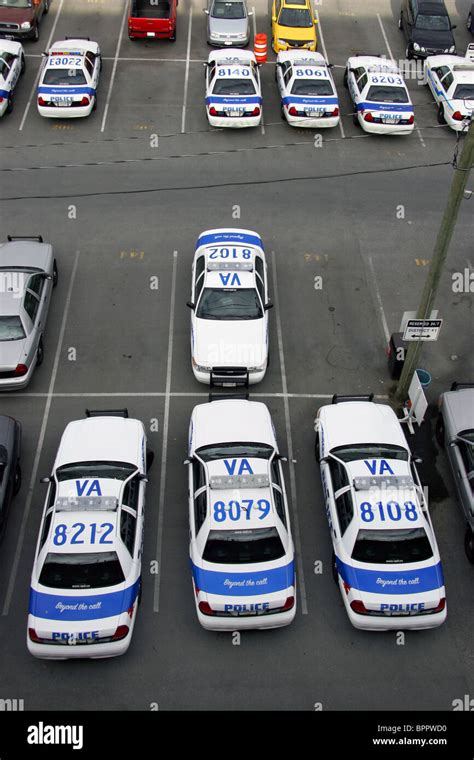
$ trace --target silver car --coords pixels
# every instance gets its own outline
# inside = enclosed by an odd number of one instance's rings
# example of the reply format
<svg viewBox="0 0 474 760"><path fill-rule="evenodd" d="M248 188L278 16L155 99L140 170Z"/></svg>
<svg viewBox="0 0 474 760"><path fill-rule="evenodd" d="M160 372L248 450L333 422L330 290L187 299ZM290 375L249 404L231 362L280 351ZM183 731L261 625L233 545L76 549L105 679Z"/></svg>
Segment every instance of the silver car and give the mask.
<svg viewBox="0 0 474 760"><path fill-rule="evenodd" d="M209 0L209 4L205 12L208 16L207 29L207 40L210 45L221 47L239 47L248 45L250 35L250 30L249 17L253 15L253 11L248 11L247 7L246 0Z"/></svg>
<svg viewBox="0 0 474 760"><path fill-rule="evenodd" d="M8 242L0 245L0 391L22 389L29 383L35 366L42 364L44 354L43 337L52 290L57 285L58 271L51 244L44 243L41 237L8 237Z"/></svg>
<svg viewBox="0 0 474 760"><path fill-rule="evenodd" d="M439 444L446 449L447 457L451 468L459 502L463 511L467 526L465 537L465 546L466 554L470 562L474 564L474 383L454 383L450 391L442 394L439 403L439 413L436 430L436 436Z"/></svg>

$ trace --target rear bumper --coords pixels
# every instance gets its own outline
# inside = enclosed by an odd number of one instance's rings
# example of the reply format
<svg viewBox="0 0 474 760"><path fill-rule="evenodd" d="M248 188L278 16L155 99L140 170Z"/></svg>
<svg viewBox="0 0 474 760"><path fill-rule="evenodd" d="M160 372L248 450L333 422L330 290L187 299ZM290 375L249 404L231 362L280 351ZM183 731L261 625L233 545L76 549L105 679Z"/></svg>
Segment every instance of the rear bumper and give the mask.
<svg viewBox="0 0 474 760"><path fill-rule="evenodd" d="M172 28L173 29L151 30L147 31L133 28L129 26L128 30L128 34L129 38L134 39L170 39L175 36L176 30L176 24L174 24Z"/></svg>
<svg viewBox="0 0 474 760"><path fill-rule="evenodd" d="M284 111L287 122L292 126L302 128L310 128L314 129L327 128L331 128L338 125L340 118L339 116L323 118L300 116L293 116L289 115L286 109Z"/></svg>
<svg viewBox="0 0 474 760"><path fill-rule="evenodd" d="M131 636L131 630L124 640L114 642L77 645L69 645L43 644L31 641L27 633L27 647L30 654L38 658L45 659L59 660L72 659L95 659L115 657L124 654L130 646Z"/></svg>
<svg viewBox="0 0 474 760"><path fill-rule="evenodd" d="M431 614L424 614L401 616L380 616L366 615L355 613L350 606L345 592L340 581L339 582L340 590L349 619L353 626L359 630L372 631L379 631L424 630L438 627L445 622L447 615L447 604L442 612Z"/></svg>
<svg viewBox="0 0 474 760"><path fill-rule="evenodd" d="M416 125L379 124L375 124L365 121L359 114L358 117L359 122L363 130L368 133L391 136L404 135L412 133Z"/></svg>
<svg viewBox="0 0 474 760"><path fill-rule="evenodd" d="M202 614L196 605L198 619L202 627L210 631L218 631L257 630L272 629L287 626L294 620L296 613L296 600L292 609L284 612L264 615L245 616L231 616L219 617Z"/></svg>
<svg viewBox="0 0 474 760"><path fill-rule="evenodd" d="M55 118L64 119L85 117L89 116L93 109L95 99L93 99L89 106L67 107L53 107L36 105L40 115L47 118Z"/></svg>
<svg viewBox="0 0 474 760"><path fill-rule="evenodd" d="M36 365L36 356L34 360L30 366L26 375L15 378L0 378L0 392L7 391L20 390L24 388L28 385L30 381Z"/></svg>
<svg viewBox="0 0 474 760"><path fill-rule="evenodd" d="M240 117L219 117L208 115L208 119L211 126L223 128L243 128L260 126L261 118L261 112L258 116Z"/></svg>

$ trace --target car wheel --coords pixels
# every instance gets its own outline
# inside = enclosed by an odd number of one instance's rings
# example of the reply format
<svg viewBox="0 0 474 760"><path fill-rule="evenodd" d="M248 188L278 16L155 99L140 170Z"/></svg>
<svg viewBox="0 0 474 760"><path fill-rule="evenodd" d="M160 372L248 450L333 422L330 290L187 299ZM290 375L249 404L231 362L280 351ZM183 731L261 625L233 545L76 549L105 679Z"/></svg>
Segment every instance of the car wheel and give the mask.
<svg viewBox="0 0 474 760"><path fill-rule="evenodd" d="M13 107L14 107L12 95L10 94L8 97L7 105L6 109L6 113L10 113L13 111Z"/></svg>
<svg viewBox="0 0 474 760"><path fill-rule="evenodd" d="M406 57L408 60L412 60L414 57L413 49L412 48L410 44L406 46L406 54L405 52Z"/></svg>
<svg viewBox="0 0 474 760"><path fill-rule="evenodd" d="M50 5L50 0L45 0L45 4L43 13L44 13L45 16L49 11Z"/></svg>
<svg viewBox="0 0 474 760"><path fill-rule="evenodd" d="M446 121L444 113L444 108L442 104L440 103L438 107L437 118L439 124L446 124Z"/></svg>
<svg viewBox="0 0 474 760"><path fill-rule="evenodd" d="M98 103L97 94L94 97L94 103L92 109L92 111L95 111L97 108Z"/></svg>
<svg viewBox="0 0 474 760"><path fill-rule="evenodd" d="M401 31L403 28L403 14L401 13L399 18L398 21L398 26Z"/></svg>
<svg viewBox="0 0 474 760"><path fill-rule="evenodd" d="M154 462L155 455L153 450L149 449L147 449L146 454L146 467L147 475Z"/></svg>
<svg viewBox="0 0 474 760"><path fill-rule="evenodd" d="M174 35L170 38L170 41L174 43L175 41L176 43L177 35L177 26L176 26L174 31Z"/></svg>
<svg viewBox="0 0 474 760"><path fill-rule="evenodd" d="M465 541L464 539L465 548L465 552L468 559L471 564L474 564L474 534L471 529L467 527L465 535Z"/></svg>
<svg viewBox="0 0 474 760"><path fill-rule="evenodd" d="M25 71L26 67L26 62L25 57L22 53L21 64L20 75L23 75Z"/></svg>
<svg viewBox="0 0 474 760"><path fill-rule="evenodd" d="M20 490L21 486L22 480L21 468L19 463L18 462L15 469L14 478L14 486L13 490L14 496L16 496Z"/></svg>
<svg viewBox="0 0 474 760"><path fill-rule="evenodd" d="M437 442L441 449L445 447L445 431L444 420L441 413L439 414L436 425L435 434Z"/></svg>
<svg viewBox="0 0 474 760"><path fill-rule="evenodd" d="M469 13L467 20L467 29L472 32L473 32L472 21L473 23L472 13Z"/></svg>
<svg viewBox="0 0 474 760"><path fill-rule="evenodd" d="M37 42L39 39L40 34L39 31L39 26L40 25L36 24L31 38L34 42Z"/></svg>
<svg viewBox="0 0 474 760"><path fill-rule="evenodd" d="M348 72L347 67L344 71L343 83L345 88L348 88Z"/></svg>
<svg viewBox="0 0 474 760"><path fill-rule="evenodd" d="M282 103L280 110L280 115L282 120L286 121L286 118L283 104Z"/></svg>
<svg viewBox="0 0 474 760"><path fill-rule="evenodd" d="M358 114L357 110L355 110L353 114L353 122L355 126L360 126L359 120L358 118ZM354 108L356 109L356 106L354 104Z"/></svg>
<svg viewBox="0 0 474 760"><path fill-rule="evenodd" d="M316 461L319 462L320 460L320 442L319 433L316 433L315 438L315 446L314 450L315 456Z"/></svg>
<svg viewBox="0 0 474 760"><path fill-rule="evenodd" d="M337 586L339 586L339 575L336 560L336 556L333 550L332 557L332 573L333 579Z"/></svg>
<svg viewBox="0 0 474 760"><path fill-rule="evenodd" d="M53 264L53 275L52 273L53 281L53 288L57 287L58 281L58 269L56 259L54 259Z"/></svg>
<svg viewBox="0 0 474 760"><path fill-rule="evenodd" d="M43 338L41 337L38 345L37 354L37 363L36 361L37 367L41 365L44 359L44 349Z"/></svg>

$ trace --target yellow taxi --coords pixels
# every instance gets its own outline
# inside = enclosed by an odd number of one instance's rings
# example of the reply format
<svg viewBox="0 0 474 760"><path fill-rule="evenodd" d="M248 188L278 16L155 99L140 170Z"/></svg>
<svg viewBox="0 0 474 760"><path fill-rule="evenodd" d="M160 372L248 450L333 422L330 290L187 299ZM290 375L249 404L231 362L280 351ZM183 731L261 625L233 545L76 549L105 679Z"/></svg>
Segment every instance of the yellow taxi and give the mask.
<svg viewBox="0 0 474 760"><path fill-rule="evenodd" d="M317 20L313 14L310 0L273 0L272 11L272 46L276 53L290 49L302 49L316 51L317 43L316 28Z"/></svg>

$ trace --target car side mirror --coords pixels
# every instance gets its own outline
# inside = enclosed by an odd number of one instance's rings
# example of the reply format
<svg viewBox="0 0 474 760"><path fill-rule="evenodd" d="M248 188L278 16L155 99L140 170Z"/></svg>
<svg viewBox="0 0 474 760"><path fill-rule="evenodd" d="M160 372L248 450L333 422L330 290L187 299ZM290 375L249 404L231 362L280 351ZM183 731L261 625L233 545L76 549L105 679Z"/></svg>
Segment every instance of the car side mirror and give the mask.
<svg viewBox="0 0 474 760"><path fill-rule="evenodd" d="M456 443L458 442L454 440L449 443L449 446L454 448L455 447L459 444Z"/></svg>
<svg viewBox="0 0 474 760"><path fill-rule="evenodd" d="M265 305L264 308L265 310L269 310L269 309L273 308L274 305L272 301L269 300Z"/></svg>
<svg viewBox="0 0 474 760"><path fill-rule="evenodd" d="M423 463L423 459L420 457L418 457L414 459L415 464L421 464Z"/></svg>
<svg viewBox="0 0 474 760"><path fill-rule="evenodd" d="M148 483L149 481L147 476L143 474L139 474L138 476L138 480L142 482Z"/></svg>
<svg viewBox="0 0 474 760"><path fill-rule="evenodd" d="M195 304L193 302L189 301L186 302L187 307L188 307L193 310L195 309Z"/></svg>
<svg viewBox="0 0 474 760"><path fill-rule="evenodd" d="M45 476L40 478L40 483L43 484L49 484L54 479L50 476Z"/></svg>
<svg viewBox="0 0 474 760"><path fill-rule="evenodd" d="M209 11L208 9L204 9L204 13L207 15L209 15Z"/></svg>

